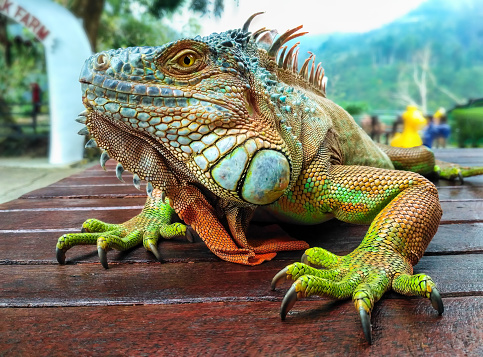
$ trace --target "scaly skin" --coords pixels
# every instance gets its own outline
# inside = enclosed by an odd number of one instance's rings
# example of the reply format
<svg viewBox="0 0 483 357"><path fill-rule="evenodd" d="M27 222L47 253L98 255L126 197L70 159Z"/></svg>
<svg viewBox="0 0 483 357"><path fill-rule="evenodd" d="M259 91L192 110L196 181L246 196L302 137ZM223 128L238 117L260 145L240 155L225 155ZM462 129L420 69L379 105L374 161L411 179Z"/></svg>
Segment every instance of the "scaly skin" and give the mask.
<svg viewBox="0 0 483 357"><path fill-rule="evenodd" d="M107 268L106 252L111 249L124 250L141 243L159 259L157 240L190 233L184 224L171 222L174 212L200 236L214 254L230 262L253 265L272 259L278 251L309 248L303 241L253 243L245 234L255 209L282 221L304 224L317 224L333 217L348 222L371 225L359 248L344 257L338 257L320 248L307 249L302 261L284 269L274 278L273 287L284 277L293 278L295 282L283 301L281 312L283 319L298 298L315 294L343 298L352 297L361 317L365 335L370 342L370 314L375 302L389 289L408 295L418 295L430 298L436 309L442 314L443 306L434 282L426 275L412 275L412 266L417 263L437 229L442 214L435 186L422 176L437 173L448 178L483 173L483 169L469 170L435 163L433 153L427 148L402 149L375 145L344 110L326 98L324 72L311 55L298 71L296 46L277 54L285 42L300 35L298 27L273 40L270 33L260 29L251 35L247 30L251 17L243 28L201 38L180 40L160 47L141 47L106 51L88 58L81 73L83 102L87 109L77 120L87 125L80 133L93 136L86 147L102 147L101 166L111 157L119 162L115 173L120 179L125 168L133 173L135 187L144 179L149 197L142 212L127 222L115 225L88 219L83 226L83 233L62 235L56 247L59 263L65 263L65 252L76 244L97 244L103 266ZM326 269L321 271L306 264L318 264Z"/></svg>

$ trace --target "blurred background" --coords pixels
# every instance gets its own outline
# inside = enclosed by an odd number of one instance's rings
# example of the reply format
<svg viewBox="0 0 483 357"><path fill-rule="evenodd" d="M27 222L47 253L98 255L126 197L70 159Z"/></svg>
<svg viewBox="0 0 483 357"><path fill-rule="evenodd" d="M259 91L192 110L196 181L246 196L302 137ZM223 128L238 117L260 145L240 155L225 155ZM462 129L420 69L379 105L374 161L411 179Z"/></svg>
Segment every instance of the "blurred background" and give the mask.
<svg viewBox="0 0 483 357"><path fill-rule="evenodd" d="M408 106L415 107L426 117L427 122L416 129L422 138L427 133L434 133L427 142L434 147L483 147L483 41L483 2L479 0L403 0L399 1L371 0L309 0L305 1L205 0L57 0L51 1L72 13L81 24L93 52L114 48L130 46L158 45L183 37L208 34L242 26L247 17L256 12L265 11L252 22L252 30L264 27L277 29L281 32L302 24L309 33L301 39L301 59L311 50L322 63L328 80L327 96L350 112L358 123L377 141L390 143L395 134L402 131L405 123L403 118ZM44 158L48 156L49 134L51 129L49 81L44 44L33 30L32 19L4 15L15 1L0 0L0 137L0 158ZM444 126L444 140L438 139L437 131L440 125ZM73 24L67 21L61 25L67 28ZM72 123L74 117L61 119ZM87 152L86 157L95 155ZM72 130L79 130L73 125Z"/></svg>

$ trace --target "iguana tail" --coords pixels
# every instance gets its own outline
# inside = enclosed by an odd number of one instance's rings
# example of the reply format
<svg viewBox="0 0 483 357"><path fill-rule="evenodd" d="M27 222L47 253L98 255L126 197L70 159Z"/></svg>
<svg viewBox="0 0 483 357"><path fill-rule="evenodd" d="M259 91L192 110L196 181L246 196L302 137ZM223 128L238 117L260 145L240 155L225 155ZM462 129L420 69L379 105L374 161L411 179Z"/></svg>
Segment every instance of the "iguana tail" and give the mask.
<svg viewBox="0 0 483 357"><path fill-rule="evenodd" d="M429 178L441 178L451 180L459 179L462 181L463 177L467 177L479 175L483 175L483 167L469 167L456 164L435 159L434 154L431 149L425 146L421 146L410 148L393 147L388 145L378 144L382 151L388 155L394 165L395 169L415 172L420 174Z"/></svg>

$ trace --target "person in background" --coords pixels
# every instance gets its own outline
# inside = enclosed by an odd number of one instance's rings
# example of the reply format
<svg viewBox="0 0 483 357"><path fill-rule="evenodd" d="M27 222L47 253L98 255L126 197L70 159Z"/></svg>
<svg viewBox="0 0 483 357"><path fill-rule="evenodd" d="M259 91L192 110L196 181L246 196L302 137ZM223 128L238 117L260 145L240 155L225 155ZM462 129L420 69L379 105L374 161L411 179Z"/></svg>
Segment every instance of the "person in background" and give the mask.
<svg viewBox="0 0 483 357"><path fill-rule="evenodd" d="M446 112L444 108L439 108L437 112L434 114L435 122L435 148L446 148L447 140L451 133L451 129L448 123L447 124L447 119Z"/></svg>
<svg viewBox="0 0 483 357"><path fill-rule="evenodd" d="M370 135L371 139L375 142L380 142L381 128L381 124L377 115L373 115L370 119L371 119L371 128Z"/></svg>
<svg viewBox="0 0 483 357"><path fill-rule="evenodd" d="M423 133L423 145L424 145L430 148L432 147L434 139L436 134L434 121L432 115L428 114L427 116L426 114L427 125Z"/></svg>
<svg viewBox="0 0 483 357"><path fill-rule="evenodd" d="M35 83L31 83L32 99L32 118L34 133L36 133L37 125L37 116L40 112L41 106L41 89L37 82L33 82Z"/></svg>

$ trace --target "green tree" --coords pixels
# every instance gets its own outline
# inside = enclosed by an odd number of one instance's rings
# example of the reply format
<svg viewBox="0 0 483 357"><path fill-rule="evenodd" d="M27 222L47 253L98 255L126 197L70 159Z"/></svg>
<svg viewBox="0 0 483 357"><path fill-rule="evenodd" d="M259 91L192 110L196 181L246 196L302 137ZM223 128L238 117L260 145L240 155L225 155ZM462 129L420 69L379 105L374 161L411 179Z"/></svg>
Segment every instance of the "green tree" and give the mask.
<svg viewBox="0 0 483 357"><path fill-rule="evenodd" d="M158 44L164 42L176 33L159 25L159 19L171 13L184 4L186 0L55 0L68 9L76 16L82 19L84 28L94 52L98 51L98 44L102 43L102 47L112 47L148 45ZM202 14L212 11L216 16L220 16L223 11L224 5L223 0L215 0L212 7L210 0L190 0L190 9ZM133 9L137 10L137 14L133 14ZM112 46L109 40L112 39Z"/></svg>

